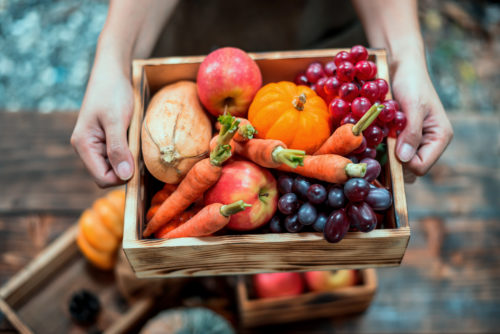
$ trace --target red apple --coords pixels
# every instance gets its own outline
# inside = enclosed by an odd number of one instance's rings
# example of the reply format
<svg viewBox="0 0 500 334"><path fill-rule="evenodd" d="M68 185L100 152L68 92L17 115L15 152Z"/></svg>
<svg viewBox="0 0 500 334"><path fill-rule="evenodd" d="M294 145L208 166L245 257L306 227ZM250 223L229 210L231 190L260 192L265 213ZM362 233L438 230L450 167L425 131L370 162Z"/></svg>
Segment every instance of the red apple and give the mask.
<svg viewBox="0 0 500 334"><path fill-rule="evenodd" d="M198 71L197 78L197 84L198 94L201 102L210 113L216 116L223 114L227 104L227 111L232 115L236 117L246 117L249 106L257 91L262 86L262 76L259 68L255 61L245 52L241 49L230 47L224 47L216 50L207 55L201 64Z"/></svg>
<svg viewBox="0 0 500 334"><path fill-rule="evenodd" d="M234 160L223 166L221 176L216 184L205 193L205 205L216 203L228 204L240 200L253 206L231 216L230 221L227 227L233 230L245 231L255 229L261 226L270 220L276 211L278 199L277 182L268 170L257 165L252 162L244 160Z"/></svg>
<svg viewBox="0 0 500 334"><path fill-rule="evenodd" d="M357 281L357 272L354 270L338 270L334 271L313 271L305 272L304 274L307 285L311 291L325 291L337 289L343 287L351 286L356 285Z"/></svg>
<svg viewBox="0 0 500 334"><path fill-rule="evenodd" d="M267 298L289 296L297 295L302 293L304 289L303 279L299 273L287 272L282 273L276 273L256 274L253 278L254 288L258 297L261 298Z"/></svg>

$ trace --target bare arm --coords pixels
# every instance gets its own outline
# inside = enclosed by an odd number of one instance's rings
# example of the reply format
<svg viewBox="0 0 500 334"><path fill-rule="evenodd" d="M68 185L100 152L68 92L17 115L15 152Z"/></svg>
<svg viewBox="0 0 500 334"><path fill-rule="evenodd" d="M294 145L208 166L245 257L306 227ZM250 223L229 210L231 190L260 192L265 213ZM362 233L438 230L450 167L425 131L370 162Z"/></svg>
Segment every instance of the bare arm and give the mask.
<svg viewBox="0 0 500 334"><path fill-rule="evenodd" d="M388 49L390 62L394 97L400 104L407 117L408 121L406 128L398 137L396 152L400 160L404 163L408 170L417 175L424 175L438 159L451 140L453 133L451 125L428 74L426 65L424 45L420 31L416 0L352 0L362 22L371 46L384 48Z"/></svg>
<svg viewBox="0 0 500 334"><path fill-rule="evenodd" d="M99 38L94 63L78 119L71 138L71 143L98 185L102 187L106 187L122 183L130 178L133 173L134 163L127 142L126 133L131 119L133 107L133 96L130 78L131 62L134 56L146 57L150 54L162 25L175 6L177 0L144 0L140 1L130 0L112 0L110 4L107 19Z"/></svg>

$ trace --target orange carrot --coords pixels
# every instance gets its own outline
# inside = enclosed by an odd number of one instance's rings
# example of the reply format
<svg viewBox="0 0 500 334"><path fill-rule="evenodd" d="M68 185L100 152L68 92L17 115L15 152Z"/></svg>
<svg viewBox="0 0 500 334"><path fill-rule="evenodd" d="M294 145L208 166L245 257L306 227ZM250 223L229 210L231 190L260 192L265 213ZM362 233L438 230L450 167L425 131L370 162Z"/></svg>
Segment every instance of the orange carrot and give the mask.
<svg viewBox="0 0 500 334"><path fill-rule="evenodd" d="M238 142L244 142L248 140L253 138L253 137L257 132L248 119L237 117L236 120L240 122L238 130L234 136L233 139ZM221 127L220 122L216 122L216 130L220 130Z"/></svg>
<svg viewBox="0 0 500 334"><path fill-rule="evenodd" d="M306 155L304 159L303 166L299 166L295 168L291 168L288 166L283 164L278 169L283 171L292 172L300 175L317 179L331 183L344 183L351 177L363 177L366 172L366 163L362 163L354 164L348 159L339 155L331 154L325 154L323 155Z"/></svg>
<svg viewBox="0 0 500 334"><path fill-rule="evenodd" d="M313 155L330 154L336 154L344 156L349 154L360 146L363 139L362 132L371 125L371 124L378 116L385 106L375 103L356 124L347 123L337 128L334 132Z"/></svg>
<svg viewBox="0 0 500 334"><path fill-rule="evenodd" d="M211 151L210 157L197 162L189 171L174 192L162 203L153 217L148 223L143 233L143 237L147 237L154 233L174 217L188 208L190 204L203 195L205 191L214 185L218 180L222 172L221 164L231 157L230 147L227 143L231 140L238 127L238 123L233 116L219 116L219 120L223 125L220 131L219 142L215 149Z"/></svg>
<svg viewBox="0 0 500 334"><path fill-rule="evenodd" d="M277 168L283 164L287 165L291 168L294 168L302 164L305 155L305 151L291 149L287 149L285 144L282 141L270 139L252 139L246 142L234 142L235 150L236 153L248 159L265 168Z"/></svg>
<svg viewBox="0 0 500 334"><path fill-rule="evenodd" d="M214 203L206 206L194 216L186 222L164 235L163 237L168 239L186 237L196 237L205 236L216 232L226 226L230 220L230 216L244 210L251 205L245 203L241 200L240 200L231 204L225 205L218 203Z"/></svg>
<svg viewBox="0 0 500 334"><path fill-rule="evenodd" d="M154 234L155 238L164 238L165 235L171 231L175 229L189 220L194 216L196 215L196 213L200 210L187 210L176 216L166 224L163 226Z"/></svg>

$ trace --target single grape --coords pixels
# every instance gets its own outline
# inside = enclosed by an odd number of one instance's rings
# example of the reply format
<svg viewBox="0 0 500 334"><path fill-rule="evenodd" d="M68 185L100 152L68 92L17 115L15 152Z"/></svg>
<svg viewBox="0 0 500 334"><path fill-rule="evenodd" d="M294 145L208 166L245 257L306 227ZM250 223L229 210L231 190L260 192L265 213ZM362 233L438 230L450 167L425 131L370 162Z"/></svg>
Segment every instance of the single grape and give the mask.
<svg viewBox="0 0 500 334"><path fill-rule="evenodd" d="M361 160L365 158L370 158L375 159L376 157L376 152L375 148L369 147L367 147L363 153L358 154L358 159Z"/></svg>
<svg viewBox="0 0 500 334"><path fill-rule="evenodd" d="M316 219L317 217L317 210L311 203L307 202L303 204L302 204L299 209L297 213L299 221L302 225L312 225Z"/></svg>
<svg viewBox="0 0 500 334"><path fill-rule="evenodd" d="M307 191L309 188L311 184L308 180L303 177L299 176L295 178L292 188L292 191L297 194L298 197L305 200L307 199Z"/></svg>
<svg viewBox="0 0 500 334"><path fill-rule="evenodd" d="M294 193L287 193L283 195L282 195L278 201L278 210L282 213L286 215L292 214L293 213L299 208L300 204L298 200L297 195Z"/></svg>
<svg viewBox="0 0 500 334"><path fill-rule="evenodd" d="M345 157L350 160L351 160L352 163L358 163L359 161L359 160L356 155L352 154L348 155Z"/></svg>
<svg viewBox="0 0 500 334"><path fill-rule="evenodd" d="M349 103L341 99L337 98L333 100L332 100L329 105L329 111L333 118L333 119L338 121L341 120L349 114L350 110L350 108Z"/></svg>
<svg viewBox="0 0 500 334"><path fill-rule="evenodd" d="M315 231L319 232L323 232L324 230L325 225L328 220L328 216L324 213L322 212L318 213L318 214L316 219L312 226Z"/></svg>
<svg viewBox="0 0 500 334"><path fill-rule="evenodd" d="M372 81L370 81L365 83L362 87L360 92L361 96L365 97L373 103L377 101L379 97L379 89L376 83Z"/></svg>
<svg viewBox="0 0 500 334"><path fill-rule="evenodd" d="M365 137L363 135L362 141L359 147L353 151L352 152L353 154L357 154L361 153L365 151L367 147L367 142Z"/></svg>
<svg viewBox="0 0 500 334"><path fill-rule="evenodd" d="M363 135L365 139L366 137L367 145L370 147L375 147L382 142L382 141L384 137L382 131L379 126L374 125L370 125L367 129L363 131Z"/></svg>
<svg viewBox="0 0 500 334"><path fill-rule="evenodd" d="M335 211L329 216L328 220L325 225L324 230L324 236L327 241L331 243L335 243L341 241L349 229L350 225L345 209L340 209Z"/></svg>
<svg viewBox="0 0 500 334"><path fill-rule="evenodd" d="M361 202L357 203L350 203L347 208L347 215L351 225L361 232L369 232L375 228L377 224L377 218L372 208L365 202Z"/></svg>
<svg viewBox="0 0 500 334"><path fill-rule="evenodd" d="M284 229L281 223L281 220L279 216L278 215L274 215L269 224L269 229L270 227L271 232L276 233L283 233L284 231Z"/></svg>
<svg viewBox="0 0 500 334"><path fill-rule="evenodd" d="M306 72L299 72L296 76L294 80L294 83L297 85L304 85L308 86L310 84L305 73Z"/></svg>
<svg viewBox="0 0 500 334"><path fill-rule="evenodd" d="M285 175L280 175L278 179L278 189L281 194L291 193L292 191L293 184L294 180L291 176Z"/></svg>
<svg viewBox="0 0 500 334"><path fill-rule="evenodd" d="M394 100L387 100L382 103L382 104L387 107L389 107L396 111L400 111L401 110L400 106L398 102Z"/></svg>
<svg viewBox="0 0 500 334"><path fill-rule="evenodd" d="M337 67L334 61L330 61L326 63L324 67L324 71L327 76L331 76L335 75L335 74Z"/></svg>
<svg viewBox="0 0 500 334"><path fill-rule="evenodd" d="M366 163L366 173L364 177L363 177L366 181L371 182L375 180L379 175L381 171L381 167L380 163L376 160L371 158L365 158L360 161L362 163Z"/></svg>
<svg viewBox="0 0 500 334"><path fill-rule="evenodd" d="M327 205L332 208L335 209L339 209L344 207L346 203L346 197L345 197L343 189L339 186L332 186L329 190L327 200Z"/></svg>
<svg viewBox="0 0 500 334"><path fill-rule="evenodd" d="M370 191L366 197L365 202L374 210L379 211L383 211L388 209L392 204L392 198L391 194L387 189L383 188L376 188L374 189L370 189Z"/></svg>
<svg viewBox="0 0 500 334"><path fill-rule="evenodd" d="M390 128L385 124L385 126L384 124L381 128L382 132L384 138L388 136Z"/></svg>
<svg viewBox="0 0 500 334"><path fill-rule="evenodd" d="M344 193L347 198L352 202L359 202L363 201L368 194L370 189L369 184L365 179L361 178L350 178L344 185Z"/></svg>
<svg viewBox="0 0 500 334"><path fill-rule="evenodd" d="M405 128L407 121L406 117L404 113L400 111L397 111L392 122L392 126L395 130L400 131L401 131Z"/></svg>
<svg viewBox="0 0 500 334"><path fill-rule="evenodd" d="M287 231L291 233L295 233L300 231L301 229L302 231L303 226L299 221L297 213L286 217L284 221L284 226Z"/></svg>
<svg viewBox="0 0 500 334"><path fill-rule="evenodd" d="M340 98L346 101L350 102L354 100L354 99L358 97L359 93L358 87L354 83L350 82L346 82L341 85L338 93Z"/></svg>
<svg viewBox="0 0 500 334"><path fill-rule="evenodd" d="M376 78L375 77L377 73L377 68L376 64L372 61L368 61L369 64L371 68L371 74L370 79Z"/></svg>
<svg viewBox="0 0 500 334"><path fill-rule="evenodd" d="M355 75L357 79L362 80L368 80L372 78L371 76L372 70L371 66L369 62L365 60L356 63L355 67L356 73Z"/></svg>
<svg viewBox="0 0 500 334"><path fill-rule="evenodd" d="M357 123L357 121L352 115L352 113L350 113L342 119L340 123L340 125L343 125L348 123L355 124Z"/></svg>
<svg viewBox="0 0 500 334"><path fill-rule="evenodd" d="M351 108L354 117L358 119L359 119L369 110L372 105L372 104L369 99L368 99L364 97L357 97L352 101Z"/></svg>
<svg viewBox="0 0 500 334"><path fill-rule="evenodd" d="M325 83L324 86L324 90L327 95L337 96L341 83L335 76L332 76L327 78Z"/></svg>
<svg viewBox="0 0 500 334"><path fill-rule="evenodd" d="M387 107L384 103L384 107L383 109L379 115L377 119L381 120L384 124L385 123L391 122L394 118L396 110L395 110L393 105L387 105Z"/></svg>
<svg viewBox="0 0 500 334"><path fill-rule="evenodd" d="M358 63L356 62L367 60L368 58L368 52L366 48L364 46L360 45L356 45L352 47L350 51L351 58L353 63Z"/></svg>
<svg viewBox="0 0 500 334"><path fill-rule="evenodd" d="M315 83L322 77L325 75L324 72L322 64L318 62L312 62L308 67L305 72L305 74L309 82L314 84Z"/></svg>
<svg viewBox="0 0 500 334"><path fill-rule="evenodd" d="M386 94L388 93L389 89L387 82L383 79L379 78L374 80L377 85L379 89L379 95L378 100L382 101L385 100Z"/></svg>
<svg viewBox="0 0 500 334"><path fill-rule="evenodd" d="M338 79L342 82L350 82L354 79L356 71L354 66L350 62L346 61L345 61L338 65L337 71L337 75Z"/></svg>
<svg viewBox="0 0 500 334"><path fill-rule="evenodd" d="M320 184L314 184L309 187L309 188L307 192L307 199L313 204L322 204L327 198L327 192L324 186Z"/></svg>
<svg viewBox="0 0 500 334"><path fill-rule="evenodd" d="M324 88L327 80L327 77L323 77L319 79L318 80L315 85L316 85L316 91L318 95L324 99L328 98L327 97L327 94Z"/></svg>
<svg viewBox="0 0 500 334"><path fill-rule="evenodd" d="M334 58L334 63L337 67L337 70L341 63L348 61L346 62L348 62L352 63L351 54L350 56L349 52L343 51L341 51L337 53Z"/></svg>

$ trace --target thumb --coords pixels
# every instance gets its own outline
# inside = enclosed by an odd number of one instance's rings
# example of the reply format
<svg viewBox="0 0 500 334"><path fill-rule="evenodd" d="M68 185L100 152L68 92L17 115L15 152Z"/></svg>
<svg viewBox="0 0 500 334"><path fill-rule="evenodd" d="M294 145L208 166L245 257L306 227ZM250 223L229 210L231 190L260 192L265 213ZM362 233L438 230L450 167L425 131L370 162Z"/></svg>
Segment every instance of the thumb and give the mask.
<svg viewBox="0 0 500 334"><path fill-rule="evenodd" d="M129 149L126 134L127 132L125 126L120 122L108 124L105 130L106 134L106 147L108 158L115 173L121 180L126 181L132 177L134 169L133 157Z"/></svg>
<svg viewBox="0 0 500 334"><path fill-rule="evenodd" d="M407 123L405 128L399 135L397 139L396 153L401 162L405 163L410 161L415 155L421 143L422 135L423 117L424 119L423 111L413 106L406 107L402 106L405 113L407 119Z"/></svg>

